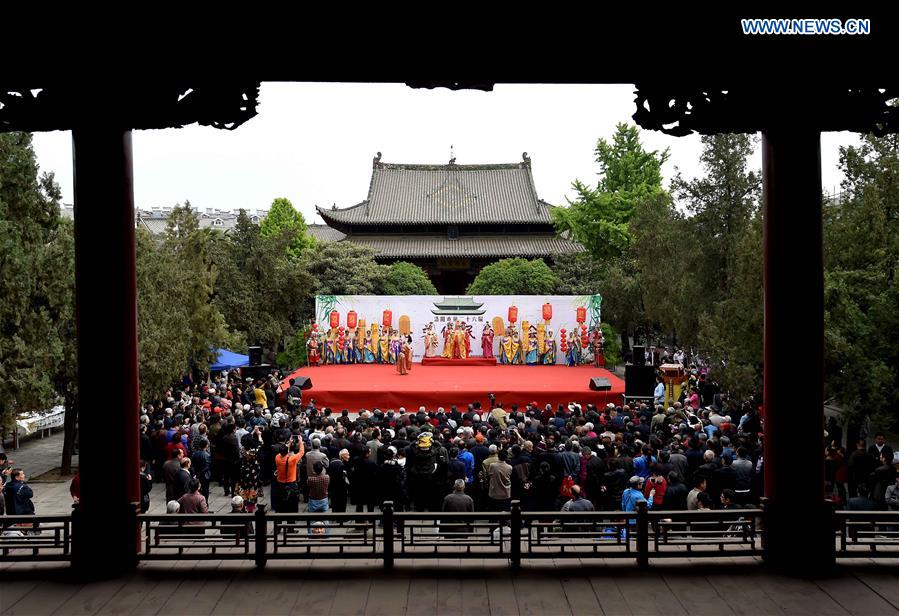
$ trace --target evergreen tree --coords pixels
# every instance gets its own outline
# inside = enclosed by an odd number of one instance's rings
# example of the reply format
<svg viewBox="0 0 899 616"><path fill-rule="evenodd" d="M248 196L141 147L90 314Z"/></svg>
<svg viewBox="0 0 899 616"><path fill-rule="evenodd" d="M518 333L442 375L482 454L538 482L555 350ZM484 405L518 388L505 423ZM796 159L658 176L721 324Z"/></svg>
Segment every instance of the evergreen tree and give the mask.
<svg viewBox="0 0 899 616"><path fill-rule="evenodd" d="M39 175L30 135L23 133L0 133L0 299L0 428L12 429L16 413L45 410L53 403L57 390L54 380L58 365L64 358L63 344L57 330L55 302L59 301L48 284L56 273L48 268L47 252L59 224L59 190L50 174Z"/></svg>
<svg viewBox="0 0 899 616"><path fill-rule="evenodd" d="M519 258L504 259L484 267L469 286L467 290L467 294L492 295L536 295L552 293L558 285L558 280L553 272L545 262L539 259L530 260Z"/></svg>
<svg viewBox="0 0 899 616"><path fill-rule="evenodd" d="M427 295L436 294L437 290L422 268L413 264L405 262L397 262L390 265L387 269L384 281L383 293L389 295Z"/></svg>
<svg viewBox="0 0 899 616"><path fill-rule="evenodd" d="M267 214L260 222L259 229L261 237L270 238L282 236L285 231L289 232L289 242L286 247L291 256L298 257L307 249L311 248L314 244L313 238L308 235L306 222L302 214L294 208L291 202L285 198L275 198Z"/></svg>

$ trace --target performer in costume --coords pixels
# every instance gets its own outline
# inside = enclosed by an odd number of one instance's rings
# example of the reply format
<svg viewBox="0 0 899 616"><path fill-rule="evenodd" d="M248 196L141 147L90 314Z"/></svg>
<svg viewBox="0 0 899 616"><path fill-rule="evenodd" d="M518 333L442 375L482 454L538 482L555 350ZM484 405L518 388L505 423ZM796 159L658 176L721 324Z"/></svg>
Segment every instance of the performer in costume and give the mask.
<svg viewBox="0 0 899 616"><path fill-rule="evenodd" d="M538 357L537 361L538 365L543 363L543 356L546 352L545 332L546 326L544 323L538 323L536 327L537 343L537 353Z"/></svg>
<svg viewBox="0 0 899 616"><path fill-rule="evenodd" d="M397 363L397 370L399 373L404 375L411 371L412 355L412 349L411 336L401 338L401 348Z"/></svg>
<svg viewBox="0 0 899 616"><path fill-rule="evenodd" d="M449 324L444 326L442 331L444 342L442 357L449 359L452 358L453 339L454 333L453 327Z"/></svg>
<svg viewBox="0 0 899 616"><path fill-rule="evenodd" d="M380 355L380 362L386 364L390 363L390 332L388 327L384 326L381 330L379 335Z"/></svg>
<svg viewBox="0 0 899 616"><path fill-rule="evenodd" d="M570 332L568 332L566 363L569 366L577 366L578 358L576 344L579 339L574 330Z"/></svg>
<svg viewBox="0 0 899 616"><path fill-rule="evenodd" d="M604 368L604 338L601 327L597 326L594 330L592 336L592 344L595 367L600 368L600 367Z"/></svg>
<svg viewBox="0 0 899 616"><path fill-rule="evenodd" d="M402 354L405 361L406 373L410 372L412 368L413 351L412 344L412 339L411 334L404 339L402 350Z"/></svg>
<svg viewBox="0 0 899 616"><path fill-rule="evenodd" d="M587 328L586 324L581 324L580 333L580 359L582 363L587 361L587 354L590 347L588 328Z"/></svg>
<svg viewBox="0 0 899 616"><path fill-rule="evenodd" d="M372 363L381 363L380 352L379 333L380 329L377 323L372 323L371 327L370 342L370 351L373 358Z"/></svg>
<svg viewBox="0 0 899 616"><path fill-rule="evenodd" d="M457 321L455 327L453 334L453 353L452 357L455 359L467 359L466 347L467 339L467 334L462 326L461 322Z"/></svg>
<svg viewBox="0 0 899 616"><path fill-rule="evenodd" d="M556 343L554 339L552 329L547 328L545 334L544 341L545 351L542 357L542 363L545 365L554 365L556 361Z"/></svg>
<svg viewBox="0 0 899 616"><path fill-rule="evenodd" d="M399 364L398 359L401 352L402 345L397 330L391 329L389 352L389 361L393 364Z"/></svg>
<svg viewBox="0 0 899 616"><path fill-rule="evenodd" d="M311 330L308 340L306 341L307 355L307 364L310 366L318 366L320 362L319 346L318 339L318 328L317 324L313 324Z"/></svg>
<svg viewBox="0 0 899 616"><path fill-rule="evenodd" d="M482 353L483 357L491 359L494 358L493 348L494 334L493 330L489 323L484 326L481 338Z"/></svg>
<svg viewBox="0 0 899 616"><path fill-rule="evenodd" d="M462 329L464 334L464 338L465 358L471 357L471 352L470 341L474 339L474 335L473 335L471 330L471 326L466 323L461 323Z"/></svg>
<svg viewBox="0 0 899 616"><path fill-rule="evenodd" d="M429 323L424 330L424 357L435 357L437 354L439 339L434 329L433 323Z"/></svg>
<svg viewBox="0 0 899 616"><path fill-rule="evenodd" d="M498 360L501 365L507 365L506 350L506 342L508 339L508 332L504 330L504 333L500 336L499 340L498 351Z"/></svg>
<svg viewBox="0 0 899 616"><path fill-rule="evenodd" d="M528 331L527 348L525 355L525 363L528 365L537 365L538 355L538 351L537 328L534 326L530 326Z"/></svg>
<svg viewBox="0 0 899 616"><path fill-rule="evenodd" d="M372 342L372 338L371 333L367 330L365 334L364 340L363 353L364 363L371 364L375 362L374 346Z"/></svg>
<svg viewBox="0 0 899 616"><path fill-rule="evenodd" d="M325 357L325 364L329 365L334 364L335 360L336 342L336 333L334 327L328 330Z"/></svg>
<svg viewBox="0 0 899 616"><path fill-rule="evenodd" d="M511 323L507 329L508 337L505 343L506 363L510 365L516 365L520 364L520 344L518 332Z"/></svg>
<svg viewBox="0 0 899 616"><path fill-rule="evenodd" d="M356 358L356 328L347 328L347 331L345 347L345 363L349 364L353 364L357 363Z"/></svg>

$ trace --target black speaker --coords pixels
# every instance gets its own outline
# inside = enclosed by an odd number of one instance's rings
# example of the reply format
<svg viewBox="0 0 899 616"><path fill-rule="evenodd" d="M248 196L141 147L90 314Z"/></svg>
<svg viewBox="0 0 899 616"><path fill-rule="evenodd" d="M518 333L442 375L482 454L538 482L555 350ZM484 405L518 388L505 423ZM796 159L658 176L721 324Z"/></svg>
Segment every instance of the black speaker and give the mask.
<svg viewBox="0 0 899 616"><path fill-rule="evenodd" d="M656 372L653 366L639 365L625 365L625 395L629 397L634 396L652 396L654 392Z"/></svg>
<svg viewBox="0 0 899 616"><path fill-rule="evenodd" d="M260 364L260 365L241 367L241 374L243 378L262 379L267 378L271 373L273 369L273 366L266 364Z"/></svg>
<svg viewBox="0 0 899 616"><path fill-rule="evenodd" d="M312 388L312 382L310 377L299 376L294 377L294 384L302 390L307 390Z"/></svg>
<svg viewBox="0 0 899 616"><path fill-rule="evenodd" d="M257 366L262 364L262 347L258 346L248 346L249 364L252 366Z"/></svg>
<svg viewBox="0 0 899 616"><path fill-rule="evenodd" d="M642 366L646 364L645 346L632 346L632 364L636 366Z"/></svg>
<svg viewBox="0 0 899 616"><path fill-rule="evenodd" d="M610 390L612 386L609 378L595 377L590 379L590 383L589 384L590 390L597 391L606 391Z"/></svg>

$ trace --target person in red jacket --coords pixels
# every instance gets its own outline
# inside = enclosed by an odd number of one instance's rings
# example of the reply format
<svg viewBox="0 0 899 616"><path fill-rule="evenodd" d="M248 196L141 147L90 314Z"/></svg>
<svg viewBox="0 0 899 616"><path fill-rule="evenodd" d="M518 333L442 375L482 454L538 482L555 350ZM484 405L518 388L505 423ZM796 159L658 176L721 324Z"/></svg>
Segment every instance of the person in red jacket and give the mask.
<svg viewBox="0 0 899 616"><path fill-rule="evenodd" d="M651 492L654 490L654 498L652 502L652 510L660 510L664 509L664 499L667 488L667 479L660 474L660 468L656 465L652 465L651 470L651 475L648 481L644 482L644 496L648 499Z"/></svg>

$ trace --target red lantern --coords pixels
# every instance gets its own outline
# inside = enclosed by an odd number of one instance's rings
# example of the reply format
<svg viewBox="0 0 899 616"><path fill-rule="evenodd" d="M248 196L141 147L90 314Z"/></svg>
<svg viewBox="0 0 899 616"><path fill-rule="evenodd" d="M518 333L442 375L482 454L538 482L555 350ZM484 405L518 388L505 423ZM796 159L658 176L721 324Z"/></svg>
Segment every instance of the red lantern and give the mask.
<svg viewBox="0 0 899 616"><path fill-rule="evenodd" d="M552 318L552 305L549 303L544 303L542 307L542 314L544 321L550 321Z"/></svg>
<svg viewBox="0 0 899 616"><path fill-rule="evenodd" d="M347 328L353 329L357 327L357 313L352 310L347 313Z"/></svg>
<svg viewBox="0 0 899 616"><path fill-rule="evenodd" d="M585 307L581 306L582 307L578 307L576 313L577 315L576 319L578 323L585 323L586 319L587 312Z"/></svg>
<svg viewBox="0 0 899 616"><path fill-rule="evenodd" d="M339 311L331 311L330 316L330 328L334 328L338 327L339 323Z"/></svg>
<svg viewBox="0 0 899 616"><path fill-rule="evenodd" d="M508 321L513 324L517 322L518 312L517 307L513 305L509 307L508 312Z"/></svg>
<svg viewBox="0 0 899 616"><path fill-rule="evenodd" d="M388 309L383 312L383 317L382 321L384 326L388 328L392 326L392 311Z"/></svg>

